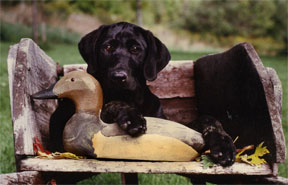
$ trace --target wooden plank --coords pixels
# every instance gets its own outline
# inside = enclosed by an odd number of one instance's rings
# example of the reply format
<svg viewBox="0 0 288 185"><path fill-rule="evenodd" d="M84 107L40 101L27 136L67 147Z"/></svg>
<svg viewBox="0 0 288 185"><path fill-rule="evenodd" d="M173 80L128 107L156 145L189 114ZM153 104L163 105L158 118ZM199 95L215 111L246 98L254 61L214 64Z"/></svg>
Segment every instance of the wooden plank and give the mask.
<svg viewBox="0 0 288 185"><path fill-rule="evenodd" d="M192 60L186 60L182 61L170 61L168 65L160 72L158 73L157 78L155 81L149 82L148 80L147 84L152 92L162 99L181 97L182 98L189 97L193 97L195 96L194 85L194 72L193 68L194 64Z"/></svg>
<svg viewBox="0 0 288 185"><path fill-rule="evenodd" d="M82 172L103 173L107 172L134 173L176 173L189 174L206 175L208 174L223 175L227 174L232 175L271 175L272 171L268 165L255 166L251 166L243 163L235 163L233 166L224 168L220 166L216 165L210 168L204 169L202 163L193 161L191 162L146 162L140 161L136 162L132 161L104 161L92 159L78 160L69 160L61 159L55 160L47 159L29 158L21 161L21 170L26 171L47 171L70 172Z"/></svg>
<svg viewBox="0 0 288 185"><path fill-rule="evenodd" d="M281 82L278 77L276 72L271 68L265 68L260 59L257 53L251 44L247 43L244 43L243 45L247 51L248 54L256 68L263 86L267 103L268 108L271 120L273 131L274 139L276 150L276 163L280 163L285 162L286 156L286 152L285 139L282 127L281 113L282 101L282 91Z"/></svg>
<svg viewBox="0 0 288 185"><path fill-rule="evenodd" d="M167 119L184 124L188 124L195 120L197 117L196 98L194 97L192 98L176 98L160 99L161 104L163 108L164 114L166 115Z"/></svg>
<svg viewBox="0 0 288 185"><path fill-rule="evenodd" d="M36 184L41 184L45 183L42 180L41 173L36 171L27 171L23 172L14 173L4 174L0 174L0 180L1 184Z"/></svg>
<svg viewBox="0 0 288 185"><path fill-rule="evenodd" d="M63 67L64 75L70 72L77 70L82 71L86 71L87 69L87 64L65 64L67 65L63 65Z"/></svg>
<svg viewBox="0 0 288 185"><path fill-rule="evenodd" d="M276 162L279 163L285 162L286 156L287 158L285 139L282 126L282 117L281 119L282 111L282 87L281 82L275 70L271 68L266 68L267 71L270 77L270 79L272 83L272 88L270 89L269 90L271 94L267 95L269 99L267 102L272 121L273 131L275 139L276 151ZM274 95L274 100L269 98L269 97Z"/></svg>
<svg viewBox="0 0 288 185"><path fill-rule="evenodd" d="M288 183L288 178L283 178L285 177L276 176L278 177L263 177L265 178L261 179L261 183L266 184L272 184L283 185L287 185Z"/></svg>
<svg viewBox="0 0 288 185"><path fill-rule="evenodd" d="M14 132L15 150L15 155L33 155L33 139L36 135L40 141L42 140L45 148L49 138L49 121L51 113L56 109L56 100L42 101L35 102L30 99L30 95L43 89L48 88L51 84L55 82L57 77L56 72L56 65L51 58L46 55L31 39L22 39L18 45L15 68L13 68L14 65L8 63L10 73L10 83L14 83L11 85L12 113L12 119ZM10 56L14 56L11 54L16 51L12 48ZM14 61L9 59L8 59L8 62Z"/></svg>
<svg viewBox="0 0 288 185"><path fill-rule="evenodd" d="M18 47L19 44L17 44L10 46L10 47L7 59L8 76L9 86L9 93L10 97L13 97L13 84L15 68L17 55ZM11 111L11 115L13 115L13 98L10 98Z"/></svg>

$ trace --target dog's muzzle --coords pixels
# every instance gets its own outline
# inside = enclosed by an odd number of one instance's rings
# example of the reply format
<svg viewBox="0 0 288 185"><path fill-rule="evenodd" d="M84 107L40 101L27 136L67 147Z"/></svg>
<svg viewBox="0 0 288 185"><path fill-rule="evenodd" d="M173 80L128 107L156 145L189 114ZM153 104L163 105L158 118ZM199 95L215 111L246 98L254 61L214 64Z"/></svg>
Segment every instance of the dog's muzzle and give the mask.
<svg viewBox="0 0 288 185"><path fill-rule="evenodd" d="M116 71L111 73L111 78L114 83L125 83L128 79L128 74L124 71Z"/></svg>

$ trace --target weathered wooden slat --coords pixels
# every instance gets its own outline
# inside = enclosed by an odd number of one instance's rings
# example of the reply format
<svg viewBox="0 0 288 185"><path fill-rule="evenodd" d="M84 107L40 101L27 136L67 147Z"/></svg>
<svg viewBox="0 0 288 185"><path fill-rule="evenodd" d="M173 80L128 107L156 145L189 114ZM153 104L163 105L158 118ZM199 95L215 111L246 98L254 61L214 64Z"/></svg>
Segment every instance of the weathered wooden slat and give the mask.
<svg viewBox="0 0 288 185"><path fill-rule="evenodd" d="M288 183L288 178L283 178L285 177L276 176L278 177L267 177L263 178L261 183L266 184L272 184L283 185L287 185Z"/></svg>
<svg viewBox="0 0 288 185"><path fill-rule="evenodd" d="M46 55L31 39L21 39L21 40L17 47L15 46L10 49L8 57L8 65L10 88L12 107L12 119L14 132L15 150L15 155L33 155L33 139L36 135L40 141L42 140L45 147L48 142L49 134L49 121L51 113L56 109L56 100L34 102L30 99L30 95L45 88L48 88L51 84L55 82L57 77L56 72L56 65L51 58ZM15 58L16 56L16 61L14 65Z"/></svg>
<svg viewBox="0 0 288 185"><path fill-rule="evenodd" d="M0 180L1 184L11 185L16 184L41 184L43 183L41 175L41 173L36 171L26 171L24 172L13 173L5 174L0 174Z"/></svg>
<svg viewBox="0 0 288 185"><path fill-rule="evenodd" d="M193 97L195 96L194 85L194 75L193 64L194 64L192 60L185 60L183 61L170 61L168 65L160 72L158 73L157 78L155 81L149 82L147 83L151 91L155 94L160 98L162 99L173 98L182 97L180 98Z"/></svg>
<svg viewBox="0 0 288 185"><path fill-rule="evenodd" d="M282 127L281 113L282 101L281 103L282 97L282 91L281 82L278 77L276 72L271 68L265 68L258 55L251 44L245 43L243 45L247 51L249 57L253 59L254 64L257 70L264 89L265 95L270 116L272 124L273 132L276 148L276 163L280 163L285 161L286 157L286 152L285 139Z"/></svg>
<svg viewBox="0 0 288 185"><path fill-rule="evenodd" d="M19 44L14 44L16 45L10 46L10 47L7 60L8 73L9 87L10 102L11 108L11 115L13 115L13 88L14 74L16 62L18 47Z"/></svg>
<svg viewBox="0 0 288 185"><path fill-rule="evenodd" d="M184 124L186 124L185 125L190 123L197 118L196 98L194 97L190 98L176 98L160 99L161 104L163 108L164 114L166 115L167 119Z"/></svg>
<svg viewBox="0 0 288 185"><path fill-rule="evenodd" d="M69 160L61 159L57 160L45 159L29 158L21 161L21 170L51 171L66 172L87 172L100 173L111 172L134 173L171 173L194 174L201 175L205 174L226 175L224 174L235 175L271 175L272 171L268 165L255 166L251 166L243 163L235 163L233 166L224 168L218 165L210 168L204 169L202 164L199 162L147 162L138 161L140 162L124 161L105 161L89 159L81 160Z"/></svg>
<svg viewBox="0 0 288 185"><path fill-rule="evenodd" d="M63 65L63 67L64 75L68 73L76 70L85 71L87 70L87 64L65 64L67 65Z"/></svg>

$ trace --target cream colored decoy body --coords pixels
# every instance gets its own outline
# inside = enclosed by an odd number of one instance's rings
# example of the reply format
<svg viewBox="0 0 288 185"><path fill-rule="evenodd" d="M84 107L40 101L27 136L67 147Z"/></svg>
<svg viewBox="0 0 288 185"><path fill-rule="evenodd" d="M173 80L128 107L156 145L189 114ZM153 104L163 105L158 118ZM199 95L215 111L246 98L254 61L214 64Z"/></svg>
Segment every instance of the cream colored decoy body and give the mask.
<svg viewBox="0 0 288 185"><path fill-rule="evenodd" d="M146 117L147 125L147 129L146 133L138 137L132 137L126 134L116 123L112 124L104 123L100 118L100 114L103 102L103 98L102 89L99 83L94 77L83 71L75 71L67 74L58 81L52 90L55 95L59 98L69 98L74 101L76 108L75 113L66 124L63 134L63 142L65 150L80 155L85 155L96 158L124 159L137 160L164 161L190 161L195 159L198 155L198 151L203 148L204 142L201 134L185 126L175 122L158 118ZM35 98L39 98L40 96L35 95Z"/></svg>

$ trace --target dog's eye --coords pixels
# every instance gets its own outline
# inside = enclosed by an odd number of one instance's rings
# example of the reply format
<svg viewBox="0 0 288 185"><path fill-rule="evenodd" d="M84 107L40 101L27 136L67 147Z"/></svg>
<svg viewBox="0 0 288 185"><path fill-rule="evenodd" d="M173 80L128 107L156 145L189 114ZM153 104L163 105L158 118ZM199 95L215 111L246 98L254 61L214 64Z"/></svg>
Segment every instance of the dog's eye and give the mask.
<svg viewBox="0 0 288 185"><path fill-rule="evenodd" d="M110 52L114 50L115 48L111 45L106 45L105 48L106 51Z"/></svg>
<svg viewBox="0 0 288 185"><path fill-rule="evenodd" d="M140 48L138 46L134 45L130 48L130 52L133 54L137 54L139 52Z"/></svg>

